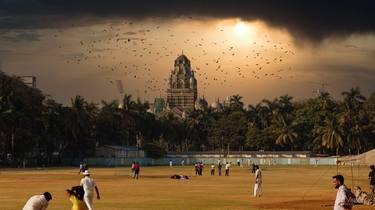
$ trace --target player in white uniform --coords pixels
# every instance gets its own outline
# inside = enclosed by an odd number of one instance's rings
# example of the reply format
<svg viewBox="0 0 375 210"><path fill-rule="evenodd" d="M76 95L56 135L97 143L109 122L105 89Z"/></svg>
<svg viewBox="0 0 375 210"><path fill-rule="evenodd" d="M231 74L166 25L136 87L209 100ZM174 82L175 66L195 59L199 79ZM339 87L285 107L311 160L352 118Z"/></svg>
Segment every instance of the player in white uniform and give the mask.
<svg viewBox="0 0 375 210"><path fill-rule="evenodd" d="M52 198L51 194L48 192L46 192L42 195L35 195L30 198L27 202L23 208L23 210L46 210L48 206L48 203Z"/></svg>
<svg viewBox="0 0 375 210"><path fill-rule="evenodd" d="M87 170L83 172L84 178L81 179L81 181L80 185L83 186L84 190L84 202L86 203L88 210L93 210L93 199L94 189L95 189L98 201L100 198L99 190L95 182L90 176L90 174L88 170Z"/></svg>
<svg viewBox="0 0 375 210"><path fill-rule="evenodd" d="M262 192L262 172L259 167L259 166L256 165L255 167L256 169L255 176L254 193L254 197L260 197Z"/></svg>

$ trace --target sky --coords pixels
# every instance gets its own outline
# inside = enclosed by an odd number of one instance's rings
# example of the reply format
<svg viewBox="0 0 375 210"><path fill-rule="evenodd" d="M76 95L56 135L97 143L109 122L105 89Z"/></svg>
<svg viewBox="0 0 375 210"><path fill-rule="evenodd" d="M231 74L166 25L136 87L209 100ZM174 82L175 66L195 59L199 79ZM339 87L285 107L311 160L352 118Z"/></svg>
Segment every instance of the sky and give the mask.
<svg viewBox="0 0 375 210"><path fill-rule="evenodd" d="M359 86L365 97L375 91L375 18L373 1L303 1L289 0L243 1L239 0L229 1L213 0L177 2L162 0L147 1L83 0L0 0L0 56L1 70L10 75L32 75L37 77L37 87L60 103L69 104L72 97L80 95L91 101L98 103L102 100L120 99L121 95L116 85L121 80L125 93L153 102L154 97L166 97L167 80L176 58L183 53L190 59L198 82L198 94L211 102L236 94L242 95L245 103L256 104L265 98L270 99L286 94L293 96L297 101L316 96L317 92L323 89L331 93L335 98L340 99L341 92Z"/></svg>

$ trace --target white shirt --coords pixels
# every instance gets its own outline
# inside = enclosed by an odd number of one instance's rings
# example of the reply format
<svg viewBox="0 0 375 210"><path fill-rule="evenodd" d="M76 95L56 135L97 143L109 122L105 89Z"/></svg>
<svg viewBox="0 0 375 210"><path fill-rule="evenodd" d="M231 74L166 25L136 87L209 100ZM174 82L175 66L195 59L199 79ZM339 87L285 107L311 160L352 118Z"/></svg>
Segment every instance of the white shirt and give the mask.
<svg viewBox="0 0 375 210"><path fill-rule="evenodd" d="M352 208L353 201L349 198L348 197L346 191L350 191L349 190L345 185L342 185L338 188L336 198L334 206L334 210L351 210ZM344 207L345 203L347 206L347 208Z"/></svg>
<svg viewBox="0 0 375 210"><path fill-rule="evenodd" d="M262 173L260 169L257 169L255 173L256 182L255 180L256 184L261 184L262 182Z"/></svg>
<svg viewBox="0 0 375 210"><path fill-rule="evenodd" d="M48 206L48 202L45 197L44 195L34 195L28 200L23 209L24 210L46 210Z"/></svg>
<svg viewBox="0 0 375 210"><path fill-rule="evenodd" d="M91 178L87 176L85 176L85 177L81 179L81 181L80 185L83 186L85 194L85 195L88 194L92 194L94 190L94 188L96 185L95 181Z"/></svg>
<svg viewBox="0 0 375 210"><path fill-rule="evenodd" d="M229 162L228 164L225 165L225 169L228 170L229 170L230 166Z"/></svg>

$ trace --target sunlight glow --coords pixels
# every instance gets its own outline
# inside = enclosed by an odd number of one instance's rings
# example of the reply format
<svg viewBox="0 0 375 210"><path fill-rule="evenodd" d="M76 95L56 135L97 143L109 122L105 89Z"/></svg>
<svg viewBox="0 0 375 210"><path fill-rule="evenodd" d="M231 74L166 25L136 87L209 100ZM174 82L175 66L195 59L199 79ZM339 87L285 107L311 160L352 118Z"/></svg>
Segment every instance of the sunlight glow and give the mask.
<svg viewBox="0 0 375 210"><path fill-rule="evenodd" d="M240 36L244 36L248 35L248 33L250 29L249 25L244 22L240 21L236 23L234 27L234 32L235 30L236 35Z"/></svg>

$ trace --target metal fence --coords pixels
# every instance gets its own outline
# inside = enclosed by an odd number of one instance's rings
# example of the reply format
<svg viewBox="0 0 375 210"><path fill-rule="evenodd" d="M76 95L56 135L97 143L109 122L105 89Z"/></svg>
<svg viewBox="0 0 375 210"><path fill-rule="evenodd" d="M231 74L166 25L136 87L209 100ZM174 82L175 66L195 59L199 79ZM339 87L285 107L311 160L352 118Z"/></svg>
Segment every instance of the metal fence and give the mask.
<svg viewBox="0 0 375 210"><path fill-rule="evenodd" d="M218 158L202 157L200 158L163 158L159 159L143 158L98 158L76 159L63 159L62 165L69 166L75 166L79 165L82 161L86 162L89 166L103 166L107 167L116 166L130 166L134 162L139 162L142 166L147 166L170 165L172 162L172 165L191 165L197 162L201 162L205 164L218 164L219 160L222 163L230 162L232 164L236 164L239 162L241 165L248 166L252 164L263 165L336 165L337 157L327 157L317 158L313 157L303 158Z"/></svg>

